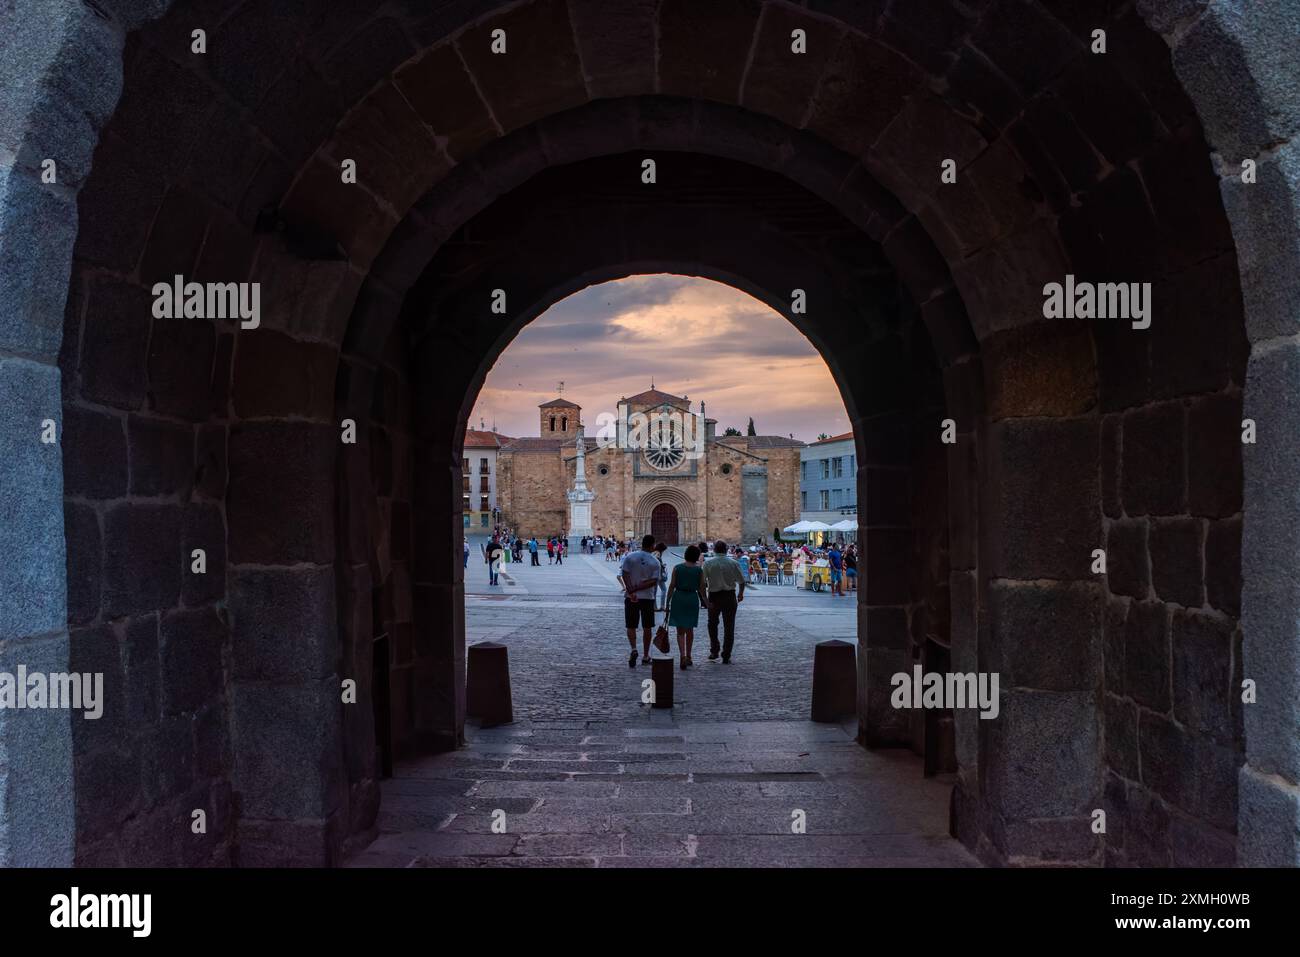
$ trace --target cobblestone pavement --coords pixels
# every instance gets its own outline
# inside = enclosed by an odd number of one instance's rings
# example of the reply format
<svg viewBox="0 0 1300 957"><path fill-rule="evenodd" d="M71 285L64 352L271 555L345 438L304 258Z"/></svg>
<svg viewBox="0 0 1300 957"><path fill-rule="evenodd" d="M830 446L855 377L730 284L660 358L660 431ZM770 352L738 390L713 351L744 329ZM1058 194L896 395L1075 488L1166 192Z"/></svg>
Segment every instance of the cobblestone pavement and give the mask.
<svg viewBox="0 0 1300 957"><path fill-rule="evenodd" d="M650 668L630 669L616 565L600 557L572 555L560 566L518 564L506 563L500 587L488 586L486 565L479 559L468 566L466 590L467 643L491 639L507 644L516 719L632 719L650 709L641 703L642 683ZM816 643L833 637L856 643L856 599L802 591L787 584L749 587L738 611L736 647L731 665L708 661L707 619L703 609L694 647L695 668L675 674L674 710L678 717L715 720L806 719L810 709L813 650Z"/></svg>
<svg viewBox="0 0 1300 957"><path fill-rule="evenodd" d="M577 555L560 567L507 567L503 585L490 590L484 566L471 567L467 617L471 642L490 638L508 643L516 722L509 726L467 729L467 748L402 764L384 786L378 839L351 861L350 866L614 866L975 866L975 859L946 834L951 778L923 778L920 759L905 751L866 751L853 742L853 719L842 725L808 722L812 645L826 637L854 638L852 601L799 593L786 586L757 590L744 601L734 664L727 666L706 661L707 640L696 669L676 674L675 706L671 711L640 705L641 683L649 668L628 669L614 565Z"/></svg>

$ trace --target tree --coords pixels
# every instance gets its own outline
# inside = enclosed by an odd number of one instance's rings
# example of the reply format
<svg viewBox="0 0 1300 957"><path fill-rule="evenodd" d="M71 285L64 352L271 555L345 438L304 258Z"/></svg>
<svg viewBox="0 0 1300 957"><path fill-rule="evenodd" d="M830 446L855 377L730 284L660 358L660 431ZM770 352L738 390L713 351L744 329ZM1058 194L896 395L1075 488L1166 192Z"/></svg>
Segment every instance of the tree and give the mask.
<svg viewBox="0 0 1300 957"><path fill-rule="evenodd" d="M753 418L751 416L748 423L747 432L747 436L756 436L757 434Z"/></svg>
<svg viewBox="0 0 1300 957"><path fill-rule="evenodd" d="M724 436L740 436L741 432L737 429L733 427L727 427L724 432Z"/></svg>
<svg viewBox="0 0 1300 957"><path fill-rule="evenodd" d="M822 441L828 439L829 435L825 433L820 433L817 437L817 441Z"/></svg>

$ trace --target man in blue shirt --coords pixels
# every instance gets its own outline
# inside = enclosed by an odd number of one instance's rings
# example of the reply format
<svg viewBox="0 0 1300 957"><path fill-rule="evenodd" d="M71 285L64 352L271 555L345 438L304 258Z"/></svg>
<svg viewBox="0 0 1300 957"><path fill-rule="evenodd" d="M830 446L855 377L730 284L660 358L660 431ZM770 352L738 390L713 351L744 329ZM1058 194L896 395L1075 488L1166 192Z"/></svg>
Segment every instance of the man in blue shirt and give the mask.
<svg viewBox="0 0 1300 957"><path fill-rule="evenodd" d="M830 568L831 593L832 597L838 595L843 596L843 557L837 545L833 543L830 547L828 554L828 560Z"/></svg>
<svg viewBox="0 0 1300 957"><path fill-rule="evenodd" d="M535 536L532 536L528 543L528 548L531 558L531 566L540 566L538 554L539 552L539 545Z"/></svg>

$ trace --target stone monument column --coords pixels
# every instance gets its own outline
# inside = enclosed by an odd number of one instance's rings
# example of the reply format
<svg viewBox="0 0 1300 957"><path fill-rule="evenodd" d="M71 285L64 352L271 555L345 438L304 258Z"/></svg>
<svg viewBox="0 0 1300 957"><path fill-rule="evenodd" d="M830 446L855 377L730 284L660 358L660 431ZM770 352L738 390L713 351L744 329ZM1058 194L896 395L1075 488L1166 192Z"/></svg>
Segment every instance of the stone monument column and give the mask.
<svg viewBox="0 0 1300 957"><path fill-rule="evenodd" d="M592 536L594 532L591 526L592 510L592 503L595 497L594 493L588 489L585 476L585 448L584 427L579 425L576 439L577 453L574 488L567 493L569 508L568 536L580 539L584 536Z"/></svg>

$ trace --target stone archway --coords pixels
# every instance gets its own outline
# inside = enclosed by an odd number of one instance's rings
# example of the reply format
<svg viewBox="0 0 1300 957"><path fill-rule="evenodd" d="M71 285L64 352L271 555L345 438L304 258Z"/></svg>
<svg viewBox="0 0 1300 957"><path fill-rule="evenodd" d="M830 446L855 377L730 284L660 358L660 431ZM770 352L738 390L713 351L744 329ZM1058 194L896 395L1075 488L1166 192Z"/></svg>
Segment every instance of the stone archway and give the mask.
<svg viewBox="0 0 1300 957"><path fill-rule="evenodd" d="M637 499L633 515L634 537L639 537L646 534L653 534L657 540L673 546L693 543L702 533L696 507L689 497L677 488L662 486L648 490Z"/></svg>
<svg viewBox="0 0 1300 957"><path fill-rule="evenodd" d="M602 3L475 5L461 15L358 3L332 18L293 19L269 3L219 4L210 62L195 64L186 46L197 8L183 1L154 23L133 3L68 3L11 31L0 120L0 382L4 460L0 548L20 571L0 589L0 642L32 659L101 665L125 685L155 668L166 690L155 720L78 741L63 722L0 718L9 769L1 773L5 864L82 860L118 862L133 833L171 833L180 810L203 803L224 823L205 845L150 846L151 861L227 859L237 836L242 861L328 861L374 812L366 724L333 701L338 671L359 673L375 585L395 649L415 648L411 604L453 614L460 600L452 555L425 555L412 528L411 376L393 329L411 283L449 236L542 169L622 147L733 154L819 192L886 252L926 323L958 436L947 457L954 660L1009 669L1019 687L1000 729L958 729L967 768L957 806L967 839L1002 860L1297 863L1297 472L1287 435L1295 434L1297 231L1294 4L1142 4L1107 15L1111 54L1090 60L1083 41L1096 18L1053 3L939 4L923 25L901 5L844 15L835 4L645 5L616 20ZM1152 280L1178 320L1137 342L1114 328L1042 327L1027 291L1067 271L1100 276L1118 268ZM263 336L212 328L149 328L146 283L180 264L225 279L259 277L273 293ZM868 508L896 498L898 418L865 402L861 417L879 427L862 447ZM1081 624L1058 654L1016 642L1018 624L1051 610ZM1078 842L1078 813L1102 801L1138 841ZM214 574L197 584L143 543L209 547ZM1080 739L1078 793L1047 789L1055 739ZM539 41L497 72L480 39L498 24ZM894 605L863 606L864 633L904 636L913 625ZM1101 545L1124 558L1101 592L1073 544ZM569 113L583 103L656 94L683 98L624 111ZM372 171L363 190L339 193L336 163L355 155ZM59 420L63 461L34 449L30 424ZM340 410L362 425L364 459L334 446ZM884 345L835 357L848 369L897 367ZM164 752L186 755L156 781L118 772ZM287 617L304 641L288 663L266 638ZM1247 671L1259 684L1259 704L1241 713L1227 690ZM924 173L948 155L963 173L950 192ZM816 55L787 62L784 39L805 27ZM477 363L486 352L452 331L445 355ZM1242 408L1263 439L1239 456ZM1035 501L1053 482L1068 490L1066 509ZM41 161L58 155L59 188L40 182ZM433 681L400 649L409 684ZM509 224L486 217L475 228L506 237ZM450 477L459 463L422 460ZM438 692L454 713L455 684Z"/></svg>

